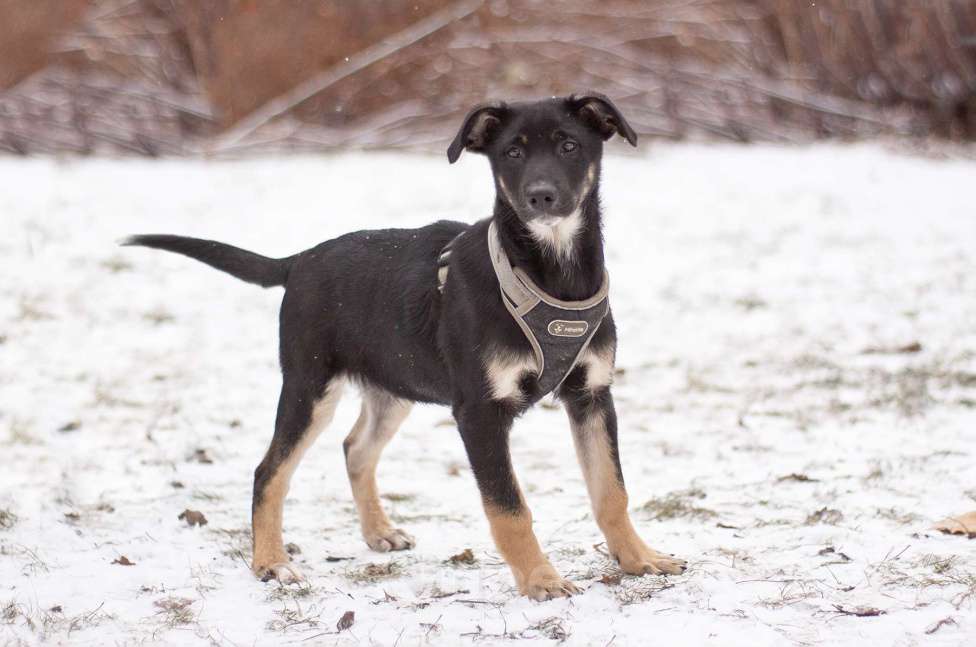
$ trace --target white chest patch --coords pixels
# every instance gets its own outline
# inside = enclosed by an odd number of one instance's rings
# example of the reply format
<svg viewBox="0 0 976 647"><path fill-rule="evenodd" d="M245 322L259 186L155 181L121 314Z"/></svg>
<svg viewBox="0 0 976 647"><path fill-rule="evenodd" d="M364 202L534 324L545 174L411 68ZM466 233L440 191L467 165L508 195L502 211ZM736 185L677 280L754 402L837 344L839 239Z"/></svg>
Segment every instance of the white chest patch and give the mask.
<svg viewBox="0 0 976 647"><path fill-rule="evenodd" d="M564 261L571 258L574 247L574 241L583 224L582 214L583 204L593 188L596 177L596 165L590 165L587 172L576 208L569 216L538 219L527 223L530 234L545 248L551 251L559 260Z"/></svg>
<svg viewBox="0 0 976 647"><path fill-rule="evenodd" d="M530 355L492 354L485 359L486 377L492 399L497 400L513 400L517 402L522 401L525 395L521 388L521 382L528 374L537 372L537 368L534 358Z"/></svg>
<svg viewBox="0 0 976 647"><path fill-rule="evenodd" d="M560 260L566 260L571 256L574 248L574 241L582 225L582 212L578 209L568 216L562 217L541 218L528 222L527 226L532 236L545 248L549 250Z"/></svg>

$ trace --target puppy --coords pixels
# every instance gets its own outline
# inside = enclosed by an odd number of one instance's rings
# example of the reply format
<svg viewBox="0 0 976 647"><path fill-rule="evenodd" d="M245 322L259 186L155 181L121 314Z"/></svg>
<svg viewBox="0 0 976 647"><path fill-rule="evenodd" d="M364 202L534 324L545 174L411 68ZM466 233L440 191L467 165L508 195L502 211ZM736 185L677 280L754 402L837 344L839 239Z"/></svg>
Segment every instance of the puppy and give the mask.
<svg viewBox="0 0 976 647"><path fill-rule="evenodd" d="M306 450L331 420L345 381L357 382L363 391L360 417L343 443L347 469L366 544L376 551L404 550L415 545L410 534L392 525L379 500L374 473L381 453L416 401L450 405L480 491L496 546L510 567L520 593L539 600L576 593L578 588L559 574L544 555L532 528L532 517L512 469L508 435L515 419L551 391L564 403L596 520L605 537L609 551L627 574L675 574L684 571L685 561L654 551L637 535L628 514L628 499L620 466L616 416L610 387L614 369L616 334L607 296L599 194L603 142L617 133L636 147L637 136L611 100L594 92L527 103L490 103L477 106L465 118L447 153L451 164L466 150L488 156L497 193L491 218L472 224L443 221L416 229L388 229L350 233L287 258L271 259L218 242L167 235L136 235L123 243L178 252L262 287L285 286L280 315L280 360L283 378L273 438L254 475L252 514L254 574L263 579L295 580L301 577L285 550L282 537L283 503L293 474Z"/></svg>

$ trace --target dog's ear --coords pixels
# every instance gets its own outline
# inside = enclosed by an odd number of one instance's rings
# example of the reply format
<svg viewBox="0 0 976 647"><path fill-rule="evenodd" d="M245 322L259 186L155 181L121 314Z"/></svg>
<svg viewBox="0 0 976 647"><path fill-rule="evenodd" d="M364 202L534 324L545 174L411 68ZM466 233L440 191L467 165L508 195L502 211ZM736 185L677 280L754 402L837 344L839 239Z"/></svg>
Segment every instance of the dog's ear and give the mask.
<svg viewBox="0 0 976 647"><path fill-rule="evenodd" d="M602 94L591 92L585 92L569 96L568 102L572 110L578 115L581 120L599 132L605 141L615 133L623 137L633 146L637 146L637 135L617 108L609 98Z"/></svg>
<svg viewBox="0 0 976 647"><path fill-rule="evenodd" d="M460 156L463 150L482 152L490 139L492 133L500 124L508 109L507 105L502 102L492 102L478 105L467 114L459 131L447 150L448 161L453 164Z"/></svg>

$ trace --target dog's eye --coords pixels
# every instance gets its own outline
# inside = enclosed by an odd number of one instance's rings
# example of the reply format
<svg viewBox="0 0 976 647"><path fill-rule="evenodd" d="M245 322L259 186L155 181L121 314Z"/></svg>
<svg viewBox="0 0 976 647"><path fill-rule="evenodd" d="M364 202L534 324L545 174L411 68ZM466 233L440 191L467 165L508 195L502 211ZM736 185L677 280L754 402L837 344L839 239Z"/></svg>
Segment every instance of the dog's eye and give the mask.
<svg viewBox="0 0 976 647"><path fill-rule="evenodd" d="M567 153L575 151L578 147L578 145L575 141L571 140L565 140L562 144L561 148L563 152Z"/></svg>
<svg viewBox="0 0 976 647"><path fill-rule="evenodd" d="M522 151L517 147L513 146L506 151L506 155L510 158L518 158L522 157Z"/></svg>

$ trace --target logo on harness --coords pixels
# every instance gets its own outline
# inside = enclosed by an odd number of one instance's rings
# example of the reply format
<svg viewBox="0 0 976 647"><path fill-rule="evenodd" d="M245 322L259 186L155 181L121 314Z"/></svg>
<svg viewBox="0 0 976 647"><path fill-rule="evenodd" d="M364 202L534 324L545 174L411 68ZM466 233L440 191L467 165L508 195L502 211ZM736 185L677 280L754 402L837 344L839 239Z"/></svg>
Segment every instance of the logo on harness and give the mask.
<svg viewBox="0 0 976 647"><path fill-rule="evenodd" d="M549 333L554 336L563 337L581 337L588 331L589 325L586 321L576 321L554 320L549 323L547 328Z"/></svg>

